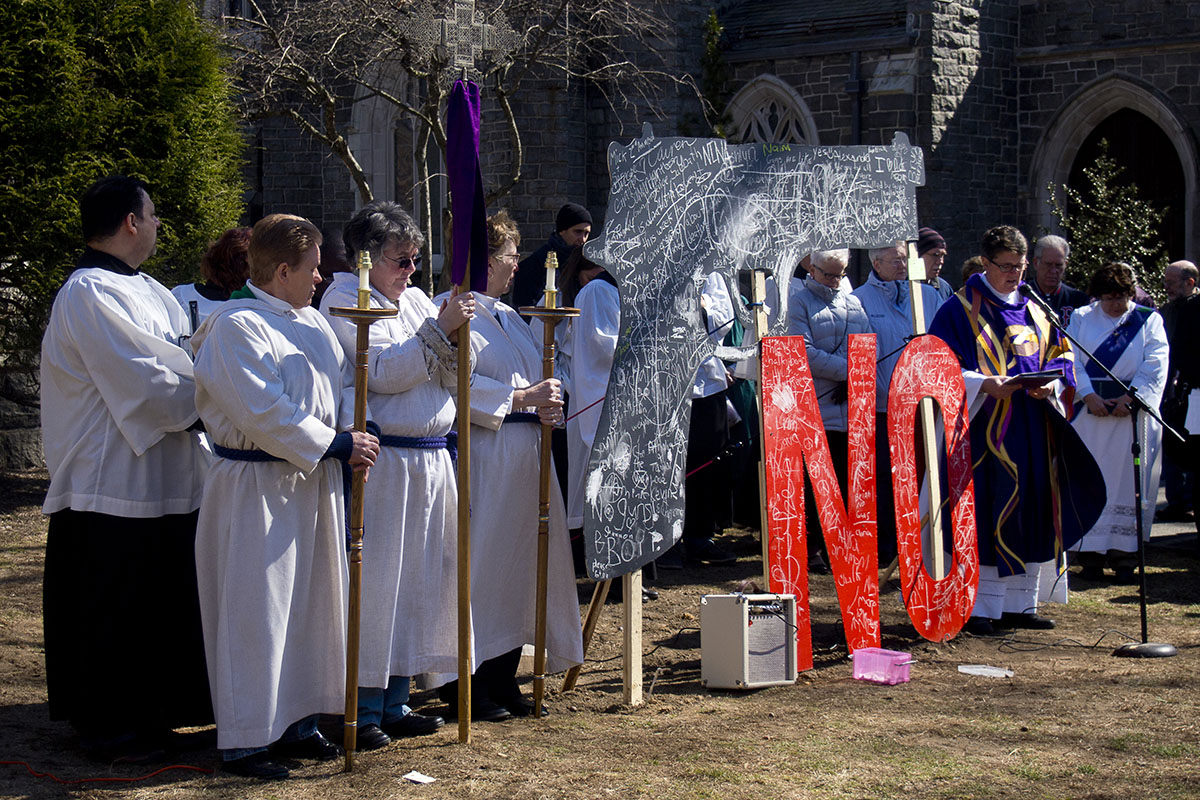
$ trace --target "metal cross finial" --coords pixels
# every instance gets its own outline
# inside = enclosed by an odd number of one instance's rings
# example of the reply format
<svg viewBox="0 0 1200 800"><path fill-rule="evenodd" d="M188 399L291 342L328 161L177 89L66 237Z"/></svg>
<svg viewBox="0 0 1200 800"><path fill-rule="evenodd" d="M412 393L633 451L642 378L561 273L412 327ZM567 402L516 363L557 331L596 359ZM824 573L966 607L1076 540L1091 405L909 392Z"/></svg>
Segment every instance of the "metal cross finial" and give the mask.
<svg viewBox="0 0 1200 800"><path fill-rule="evenodd" d="M418 64L431 67L436 63L444 64L443 77L464 73L480 75L480 61L485 58L494 62L504 61L520 45L520 38L499 10L487 14L477 6L475 0L452 0L445 5L439 3L436 8L429 0L423 0L410 6L406 21L402 27L403 35L410 45L413 60Z"/></svg>

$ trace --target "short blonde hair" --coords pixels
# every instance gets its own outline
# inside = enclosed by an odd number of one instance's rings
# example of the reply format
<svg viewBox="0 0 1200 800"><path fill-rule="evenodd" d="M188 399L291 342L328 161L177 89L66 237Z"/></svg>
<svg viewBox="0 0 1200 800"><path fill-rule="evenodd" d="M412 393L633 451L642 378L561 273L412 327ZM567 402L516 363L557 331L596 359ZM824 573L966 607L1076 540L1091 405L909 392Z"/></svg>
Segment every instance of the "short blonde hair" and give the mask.
<svg viewBox="0 0 1200 800"><path fill-rule="evenodd" d="M269 284L273 279L279 265L284 262L295 267L307 251L322 244L323 238L318 228L305 218L287 214L272 214L263 218L254 226L249 245L248 254L250 280L259 287Z"/></svg>
<svg viewBox="0 0 1200 800"><path fill-rule="evenodd" d="M507 242L511 241L515 247L519 247L520 241L520 235L518 227L504 208L487 218L488 251L490 256L495 254L501 250Z"/></svg>

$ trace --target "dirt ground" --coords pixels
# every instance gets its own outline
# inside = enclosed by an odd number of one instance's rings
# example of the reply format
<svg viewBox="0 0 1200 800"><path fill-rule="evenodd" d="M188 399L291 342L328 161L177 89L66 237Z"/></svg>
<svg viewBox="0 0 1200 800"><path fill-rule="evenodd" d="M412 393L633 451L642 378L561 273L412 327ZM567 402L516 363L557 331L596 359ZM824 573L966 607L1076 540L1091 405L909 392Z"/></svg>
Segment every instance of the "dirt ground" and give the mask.
<svg viewBox="0 0 1200 800"><path fill-rule="evenodd" d="M852 680L830 577L818 576L811 582L816 666L793 685L746 692L705 690L700 684L699 599L704 594L728 592L760 573L759 545L752 531L729 530L720 543L740 556L731 566L693 567L649 581L661 594L644 608L645 704L627 708L622 701L620 607L607 605L577 690L563 696L552 678L546 720L474 724L471 744L459 745L453 723L438 734L359 756L354 773L342 774L340 763L299 766L286 782L260 783L219 773L212 729L191 732L195 748L174 762L202 769L173 769L143 778L151 769L96 764L79 755L70 727L47 719L41 620L41 583L46 524L38 509L45 489L45 473L0 474L0 798L318 798L754 798L1200 798L1200 567L1192 525L1158 525L1149 552L1150 638L1179 647L1175 658L1141 660L1111 657L1113 648L1140 635L1137 596L1132 587L1086 583L1072 570L1070 604L1045 608L1058 628L983 639L966 635L938 645L918 638L891 587L882 597L883 647L914 654L911 682L889 687ZM963 664L986 664L1013 670L1012 678L977 677L958 672ZM402 778L412 769L437 779L418 786ZM63 780L89 782L64 784L31 775L25 765ZM435 713L444 707L425 693L415 699ZM341 735L333 719L329 735Z"/></svg>

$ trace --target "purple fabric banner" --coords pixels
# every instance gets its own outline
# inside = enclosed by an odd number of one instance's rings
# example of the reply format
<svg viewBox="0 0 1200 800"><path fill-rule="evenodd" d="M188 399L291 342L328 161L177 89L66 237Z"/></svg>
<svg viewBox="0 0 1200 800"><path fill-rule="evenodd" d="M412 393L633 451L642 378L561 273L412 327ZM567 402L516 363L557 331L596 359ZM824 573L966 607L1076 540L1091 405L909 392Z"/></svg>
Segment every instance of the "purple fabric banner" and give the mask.
<svg viewBox="0 0 1200 800"><path fill-rule="evenodd" d="M453 86L448 105L446 158L453 220L451 273L452 283L456 286L468 284L472 291L483 292L487 286L487 256L486 211L479 159L480 105L480 87L472 81L457 80Z"/></svg>

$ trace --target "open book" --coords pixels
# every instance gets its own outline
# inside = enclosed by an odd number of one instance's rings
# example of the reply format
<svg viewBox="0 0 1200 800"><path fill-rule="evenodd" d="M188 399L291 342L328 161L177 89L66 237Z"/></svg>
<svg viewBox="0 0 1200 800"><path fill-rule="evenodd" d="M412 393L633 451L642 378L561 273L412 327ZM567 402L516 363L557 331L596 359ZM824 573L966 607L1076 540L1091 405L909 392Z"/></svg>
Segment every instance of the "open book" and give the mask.
<svg viewBox="0 0 1200 800"><path fill-rule="evenodd" d="M1021 374L1010 376L1005 379L1005 384L1015 384L1022 388L1033 388L1047 385L1055 380L1065 377L1063 369L1055 369Z"/></svg>

